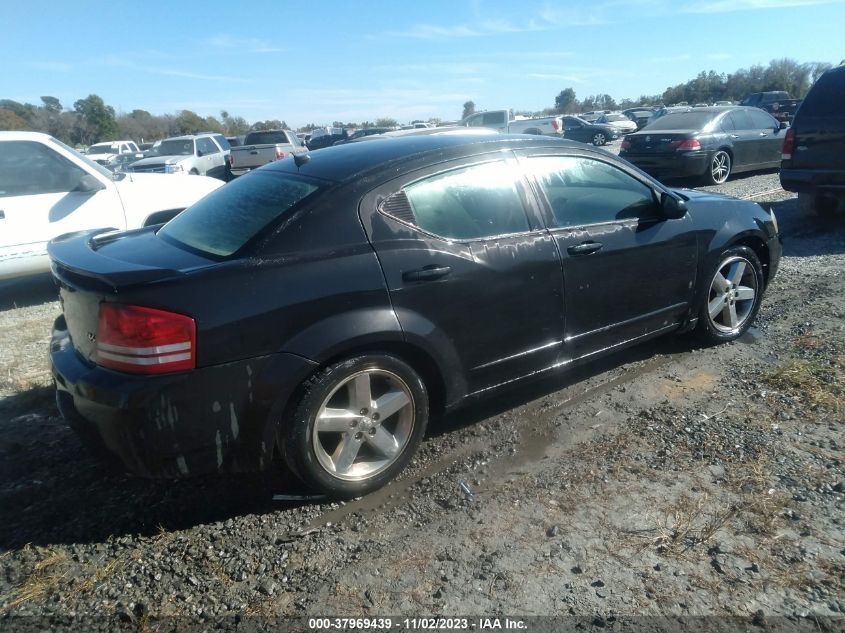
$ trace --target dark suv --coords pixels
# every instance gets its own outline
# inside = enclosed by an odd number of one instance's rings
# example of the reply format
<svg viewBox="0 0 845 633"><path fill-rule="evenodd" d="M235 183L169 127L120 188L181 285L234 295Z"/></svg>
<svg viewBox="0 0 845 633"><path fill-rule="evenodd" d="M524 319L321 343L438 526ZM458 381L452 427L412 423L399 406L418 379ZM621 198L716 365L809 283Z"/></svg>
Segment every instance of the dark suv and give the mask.
<svg viewBox="0 0 845 633"><path fill-rule="evenodd" d="M842 206L845 199L845 66L840 66L825 73L818 79L804 100L784 140L780 178L783 188L798 193L799 204L803 209L812 210L823 216L829 216Z"/></svg>

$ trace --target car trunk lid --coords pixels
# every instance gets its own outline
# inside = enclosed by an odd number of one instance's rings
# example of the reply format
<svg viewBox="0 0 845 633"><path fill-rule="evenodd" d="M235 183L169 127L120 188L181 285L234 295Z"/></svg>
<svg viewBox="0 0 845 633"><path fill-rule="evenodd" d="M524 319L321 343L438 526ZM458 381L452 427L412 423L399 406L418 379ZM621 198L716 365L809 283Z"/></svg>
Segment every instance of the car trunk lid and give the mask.
<svg viewBox="0 0 845 633"><path fill-rule="evenodd" d="M214 261L175 247L156 236L156 226L143 229L119 233L101 229L65 235L51 241L48 247L53 274L60 287L60 299L72 344L83 357L94 363L97 345L96 341L100 304L104 302L132 303L132 288L142 284L151 284L183 277L189 272L214 264Z"/></svg>
<svg viewBox="0 0 845 633"><path fill-rule="evenodd" d="M695 134L688 131L677 131L669 130L667 131L644 132L627 135L623 142L623 150L630 154L658 154L673 153L683 148L682 144L687 141L695 140Z"/></svg>

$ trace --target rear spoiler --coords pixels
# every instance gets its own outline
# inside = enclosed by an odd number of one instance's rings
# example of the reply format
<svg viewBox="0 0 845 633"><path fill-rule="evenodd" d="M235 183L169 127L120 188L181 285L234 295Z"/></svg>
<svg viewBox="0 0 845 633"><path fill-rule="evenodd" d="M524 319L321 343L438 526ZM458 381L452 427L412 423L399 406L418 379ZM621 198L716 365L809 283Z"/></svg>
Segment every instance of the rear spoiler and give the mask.
<svg viewBox="0 0 845 633"><path fill-rule="evenodd" d="M185 275L179 271L165 268L153 267L115 259L98 253L99 248L105 244L114 242L139 233L157 230L158 226L153 226L130 231L119 232L111 228L103 228L64 234L48 242L47 250L51 260L51 268L55 278L72 286L85 279L97 280L116 290L120 287L150 282Z"/></svg>

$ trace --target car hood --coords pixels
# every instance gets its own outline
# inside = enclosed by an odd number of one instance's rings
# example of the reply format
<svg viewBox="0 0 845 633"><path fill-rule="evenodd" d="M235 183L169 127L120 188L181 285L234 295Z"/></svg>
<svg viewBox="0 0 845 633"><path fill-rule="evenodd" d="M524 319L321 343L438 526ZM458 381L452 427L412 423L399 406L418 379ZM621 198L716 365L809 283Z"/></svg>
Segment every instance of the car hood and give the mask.
<svg viewBox="0 0 845 633"><path fill-rule="evenodd" d="M192 158L192 156L176 155L170 156L157 156L145 158L135 162L132 164L138 166L164 164L175 164L188 159Z"/></svg>

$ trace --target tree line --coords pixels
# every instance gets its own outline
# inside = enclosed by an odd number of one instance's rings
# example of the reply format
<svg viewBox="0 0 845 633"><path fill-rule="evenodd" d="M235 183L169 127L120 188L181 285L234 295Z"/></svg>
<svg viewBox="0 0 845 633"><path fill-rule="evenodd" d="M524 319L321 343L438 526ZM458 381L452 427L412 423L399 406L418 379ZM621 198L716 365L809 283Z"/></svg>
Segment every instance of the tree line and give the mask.
<svg viewBox="0 0 845 633"><path fill-rule="evenodd" d="M233 116L222 110L219 118L212 116L204 117L190 110L183 110L174 114L155 115L139 108L120 115L97 94L75 101L72 109L65 109L57 98L50 96L42 96L40 105L21 103L7 99L0 100L0 130L23 130L45 132L71 145L89 145L97 142L121 139L131 139L139 141L152 141L168 137L203 132L213 132L233 136L246 133L251 129L287 128L287 123L278 120L258 121L251 124L241 116Z"/></svg>
<svg viewBox="0 0 845 633"><path fill-rule="evenodd" d="M660 95L642 95L637 99L625 98L617 103L610 95L602 94L587 97L579 101L573 88L565 88L556 96L554 106L542 112L548 114L575 113L596 110L610 110L625 109L642 105L669 105L684 101L690 104L699 103L711 103L721 100L738 101L755 92L774 91L786 91L796 98L803 98L811 86L832 64L825 62L800 63L791 59L784 58L771 61L767 66L757 65L730 73L717 73L713 70L700 72L696 77L686 82L669 87Z"/></svg>

